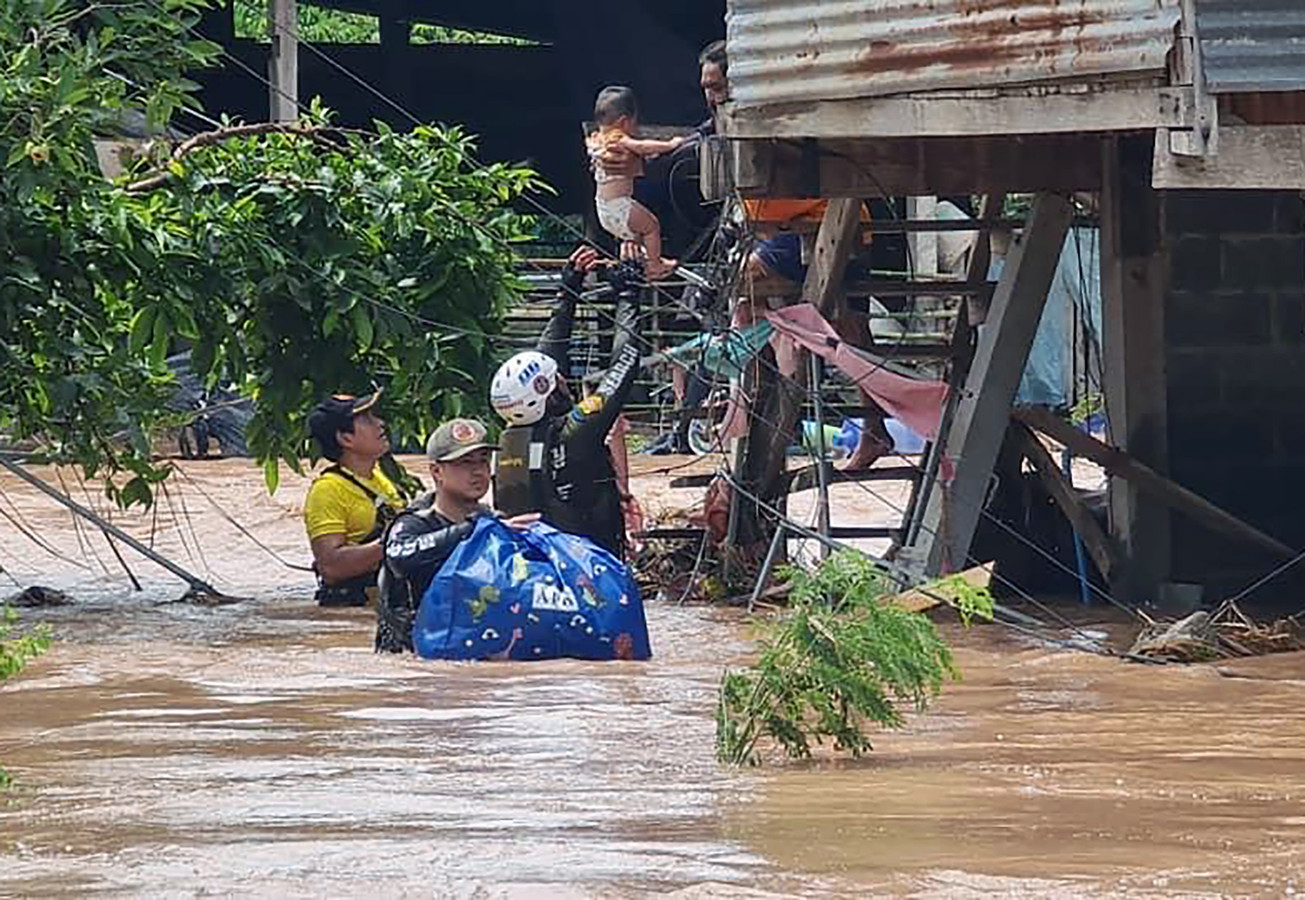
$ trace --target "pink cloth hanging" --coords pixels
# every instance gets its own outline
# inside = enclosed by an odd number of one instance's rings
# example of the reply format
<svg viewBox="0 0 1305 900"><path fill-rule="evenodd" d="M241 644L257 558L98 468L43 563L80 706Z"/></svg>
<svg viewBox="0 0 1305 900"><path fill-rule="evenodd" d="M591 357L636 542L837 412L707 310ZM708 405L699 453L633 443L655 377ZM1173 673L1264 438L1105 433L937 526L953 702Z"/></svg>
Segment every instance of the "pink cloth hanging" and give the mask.
<svg viewBox="0 0 1305 900"><path fill-rule="evenodd" d="M867 358L853 346L843 341L813 304L800 304L765 313L777 331L771 339L778 355L792 353L797 344L819 355L849 376L858 387L873 398L887 413L929 440L936 440L948 389L945 382L912 378L900 375Z"/></svg>

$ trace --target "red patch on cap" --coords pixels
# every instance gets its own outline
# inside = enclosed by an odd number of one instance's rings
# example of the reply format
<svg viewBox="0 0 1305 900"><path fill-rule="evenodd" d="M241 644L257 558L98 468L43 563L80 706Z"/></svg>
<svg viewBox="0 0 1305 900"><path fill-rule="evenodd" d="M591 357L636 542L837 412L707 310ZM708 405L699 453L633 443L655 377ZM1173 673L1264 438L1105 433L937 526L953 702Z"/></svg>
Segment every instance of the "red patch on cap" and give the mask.
<svg viewBox="0 0 1305 900"><path fill-rule="evenodd" d="M538 375L533 382L533 388L536 393L540 395L545 395L549 393L550 385L549 379L543 375Z"/></svg>
<svg viewBox="0 0 1305 900"><path fill-rule="evenodd" d="M478 437L477 430L469 423L460 421L454 423L451 428L451 436L456 442L464 444L474 442Z"/></svg>

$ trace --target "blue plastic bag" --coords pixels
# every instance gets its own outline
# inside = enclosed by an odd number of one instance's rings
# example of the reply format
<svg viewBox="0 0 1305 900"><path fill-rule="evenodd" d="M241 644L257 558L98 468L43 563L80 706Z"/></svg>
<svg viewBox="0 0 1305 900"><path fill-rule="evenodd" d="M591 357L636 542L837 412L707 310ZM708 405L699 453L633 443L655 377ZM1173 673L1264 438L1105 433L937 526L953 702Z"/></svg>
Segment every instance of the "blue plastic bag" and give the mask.
<svg viewBox="0 0 1305 900"><path fill-rule="evenodd" d="M461 542L439 570L421 601L413 632L414 649L422 658L463 660L497 658L536 660L566 657L597 660L646 660L652 655L639 591L627 568L610 553L588 540L539 523L524 531L513 530L492 516L481 517L470 537Z"/></svg>

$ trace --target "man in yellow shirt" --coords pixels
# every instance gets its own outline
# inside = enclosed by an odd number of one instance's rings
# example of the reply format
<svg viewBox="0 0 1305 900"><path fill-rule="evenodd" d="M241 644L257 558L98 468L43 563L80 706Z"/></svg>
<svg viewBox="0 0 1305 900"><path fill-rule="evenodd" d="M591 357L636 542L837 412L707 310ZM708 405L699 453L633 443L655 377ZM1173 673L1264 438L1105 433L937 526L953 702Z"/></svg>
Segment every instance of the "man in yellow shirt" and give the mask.
<svg viewBox="0 0 1305 900"><path fill-rule="evenodd" d="M309 429L327 459L333 463L313 481L305 501L304 516L319 582L317 598L321 606L365 606L376 597L376 579L382 560L382 536L385 528L407 503L400 489L383 473L377 463L390 449L384 422L373 412L380 392L364 396L336 395L322 401L309 417Z"/></svg>

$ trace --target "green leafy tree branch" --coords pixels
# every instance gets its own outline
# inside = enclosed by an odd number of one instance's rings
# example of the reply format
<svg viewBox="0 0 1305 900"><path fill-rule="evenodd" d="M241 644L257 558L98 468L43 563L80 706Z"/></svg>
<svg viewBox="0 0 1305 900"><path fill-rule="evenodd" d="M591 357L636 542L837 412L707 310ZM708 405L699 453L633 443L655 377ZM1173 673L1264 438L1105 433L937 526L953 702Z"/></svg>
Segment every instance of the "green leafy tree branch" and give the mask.
<svg viewBox="0 0 1305 900"><path fill-rule="evenodd" d="M531 238L533 222L511 206L524 193L546 189L533 170L505 165L477 166L472 139L457 128L422 127L402 134L378 124L371 133L334 128L319 105L293 126L231 124L175 146L161 138L141 148L136 169L112 183L99 170L93 141L134 111L161 129L179 107L195 103L185 71L214 63L218 47L189 37L205 0L170 0L166 13L152 4L99 5L78 0L0 0L0 422L0 432L16 440L36 440L50 458L107 476L108 491L124 504L151 502L153 487L168 471L150 461L150 433L177 420L168 405L172 387L164 359L189 347L196 368L211 384L231 384L255 402L248 441L274 486L278 459L296 468L308 449L303 432L306 411L325 392L368 389L375 379L388 386L385 413L399 439L421 436L444 414L479 410L502 318L516 290L511 244Z"/></svg>

